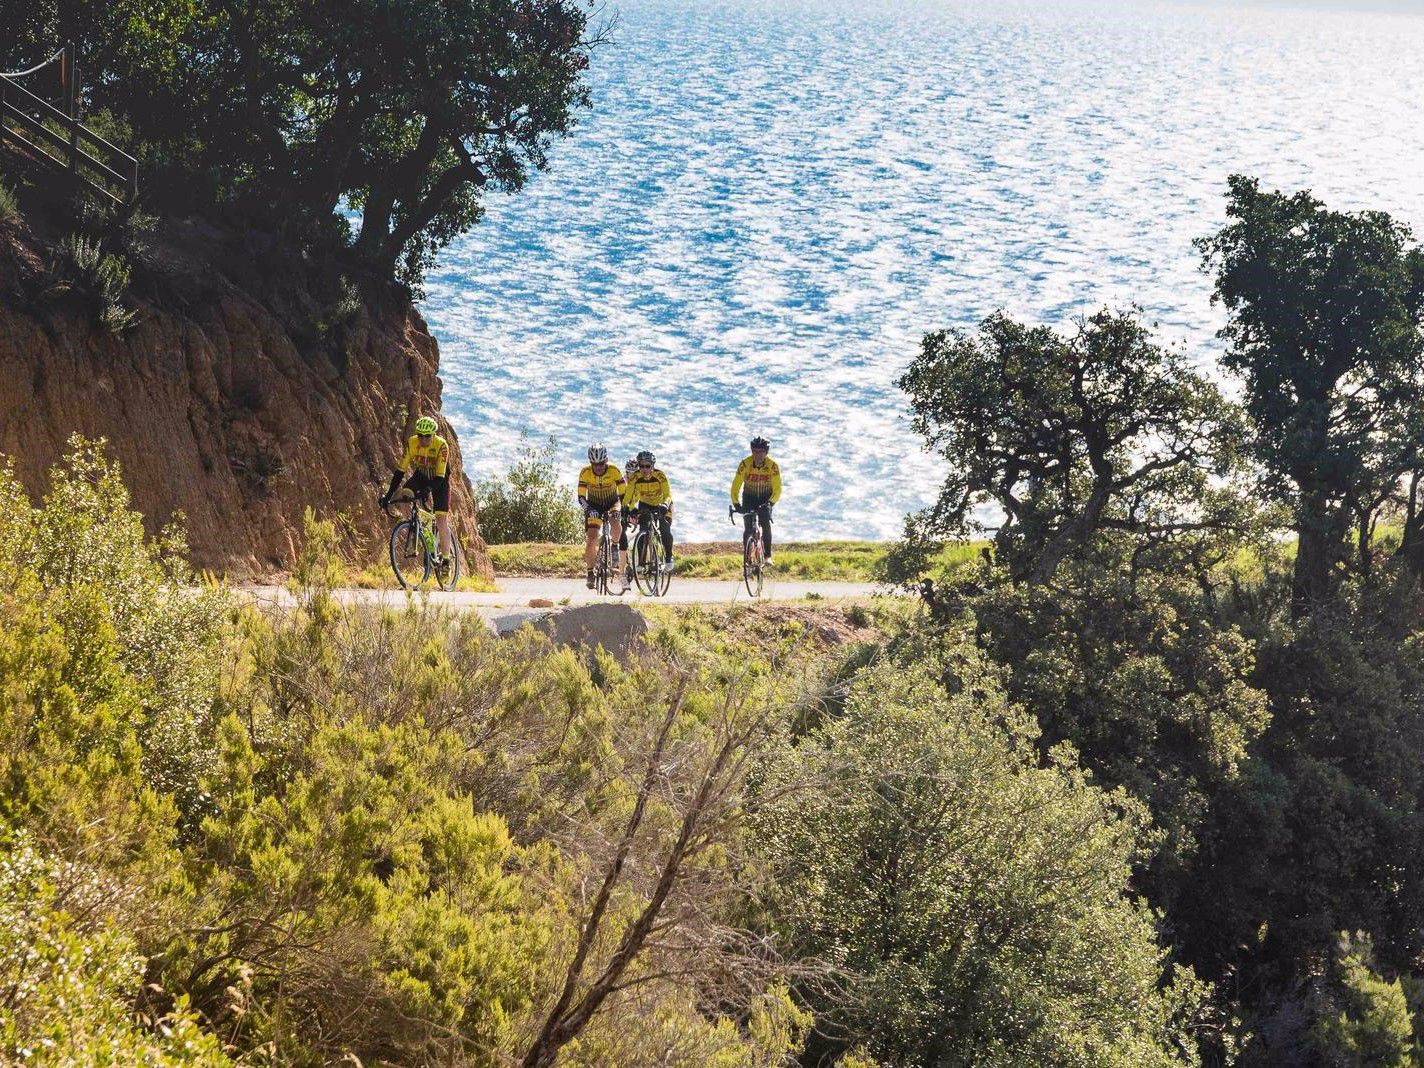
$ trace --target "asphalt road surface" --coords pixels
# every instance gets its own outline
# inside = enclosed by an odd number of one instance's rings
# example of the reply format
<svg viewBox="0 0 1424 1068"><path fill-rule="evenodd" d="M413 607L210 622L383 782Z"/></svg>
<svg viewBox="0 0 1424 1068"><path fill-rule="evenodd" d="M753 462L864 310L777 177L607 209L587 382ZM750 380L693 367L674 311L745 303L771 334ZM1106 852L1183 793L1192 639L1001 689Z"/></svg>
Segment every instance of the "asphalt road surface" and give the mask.
<svg viewBox="0 0 1424 1068"><path fill-rule="evenodd" d="M550 601L556 606L614 602L637 603L723 604L752 601L741 581L674 578L667 594L660 598L643 598L634 587L622 596L601 596L587 589L582 580L571 578L508 577L497 580L497 592L441 592L432 582L415 597L428 597L431 603L462 609L506 609L531 607L531 601ZM802 581L768 577L760 601L801 600L812 594L827 600L865 597L890 591L880 584L868 583ZM398 590L341 589L335 592L341 603L402 605L408 595ZM289 604L291 596L283 586L248 587L248 592L260 601Z"/></svg>

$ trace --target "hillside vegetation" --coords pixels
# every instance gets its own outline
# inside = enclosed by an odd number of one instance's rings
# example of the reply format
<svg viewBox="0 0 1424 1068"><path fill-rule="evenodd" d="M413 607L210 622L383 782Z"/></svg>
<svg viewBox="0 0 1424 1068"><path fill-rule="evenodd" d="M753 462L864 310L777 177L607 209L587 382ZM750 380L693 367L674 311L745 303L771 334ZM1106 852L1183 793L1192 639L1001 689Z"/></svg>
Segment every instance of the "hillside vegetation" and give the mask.
<svg viewBox="0 0 1424 1068"><path fill-rule="evenodd" d="M1181 1062L1209 991L1186 971L1168 966L1152 913L1127 894L1133 864L1154 848L1142 803L1089 782L1065 745L1040 763L1033 721L1012 706L966 632L923 633L902 604L859 618L866 641L826 646L789 616L668 614L629 663L553 646L531 631L500 641L476 621L417 606L397 612L343 609L329 598L331 531L315 523L296 576L300 607L269 617L231 600L221 588L192 588L177 531L148 542L116 471L95 447L80 442L37 508L7 473L0 479L0 648L8 695L0 710L1 879L0 1058L38 1063L233 1063L650 1064L781 1065L810 1045L845 1064L973 1059L986 1045L1082 1067Z"/></svg>

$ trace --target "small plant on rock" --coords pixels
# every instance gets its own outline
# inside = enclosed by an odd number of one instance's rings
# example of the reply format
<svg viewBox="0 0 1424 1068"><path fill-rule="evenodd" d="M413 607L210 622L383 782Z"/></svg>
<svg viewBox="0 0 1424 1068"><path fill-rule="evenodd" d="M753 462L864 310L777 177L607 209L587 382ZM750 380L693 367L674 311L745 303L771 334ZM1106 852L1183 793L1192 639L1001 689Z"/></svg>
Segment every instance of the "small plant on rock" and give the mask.
<svg viewBox="0 0 1424 1068"><path fill-rule="evenodd" d="M99 241L79 235L70 235L55 249L50 262L50 281L45 291L48 296L57 297L72 293L78 295L88 303L95 322L109 333L115 335L123 334L137 323L138 315L123 305L123 298L127 291L131 274L129 264L123 257L105 252Z"/></svg>

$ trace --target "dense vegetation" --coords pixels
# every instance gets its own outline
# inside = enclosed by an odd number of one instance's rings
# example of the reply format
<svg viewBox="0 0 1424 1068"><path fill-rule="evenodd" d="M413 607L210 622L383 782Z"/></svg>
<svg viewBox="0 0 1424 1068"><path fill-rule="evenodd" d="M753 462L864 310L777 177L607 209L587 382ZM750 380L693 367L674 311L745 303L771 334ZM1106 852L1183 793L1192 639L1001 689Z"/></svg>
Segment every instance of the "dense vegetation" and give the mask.
<svg viewBox="0 0 1424 1068"><path fill-rule="evenodd" d="M545 167L551 142L568 131L589 100L584 74L601 29L590 25L591 5L585 0L460 0L451 3L290 0L120 0L98 3L52 0L0 0L0 70L17 70L41 62L66 40L77 46L80 102L89 123L140 159L146 209L166 216L212 212L282 236L288 246L342 258L379 278L394 275L416 286L437 250L479 219L486 192L518 190L532 171Z"/></svg>
<svg viewBox="0 0 1424 1068"><path fill-rule="evenodd" d="M397 612L342 610L329 598L331 530L313 521L294 613L266 616L186 573L177 532L147 542L117 472L96 446L78 441L39 507L0 473L0 887L0 1059L41 1063L327 1063L780 1065L806 1054L851 1064L941 1062L1104 1064L1193 1063L1194 1035L1212 1015L1205 985L1167 962L1151 910L1126 894L1132 868L1154 848L1142 803L1090 782L1065 744L1041 762L1039 729L1013 705L967 631L919 634L918 611L884 609L879 644L823 649L803 629L749 614L675 617L628 663L554 647L531 631L500 641L475 620L418 608Z"/></svg>
<svg viewBox="0 0 1424 1068"><path fill-rule="evenodd" d="M1068 336L994 315L975 332L932 332L904 379L919 430L945 461L948 475L936 506L913 518L891 565L907 582L935 569L924 561L945 538L972 535L986 506L1002 517L989 559L972 578L942 576L932 592L935 614L949 631L971 630L977 647L1001 671L1007 695L1034 719L1045 761L1056 743L1070 743L1100 785L1121 788L1148 806L1160 848L1138 860L1130 882L1158 912L1174 960L1216 987L1215 1002L1230 1022L1201 1048L1210 1062L1258 1065L1403 1065L1424 1063L1424 689L1420 475L1424 465L1424 255L1404 227L1381 213L1336 213L1309 195L1265 192L1252 179L1232 179L1226 228L1198 244L1228 317L1221 363L1241 403L1152 337L1136 312L1099 312Z"/></svg>

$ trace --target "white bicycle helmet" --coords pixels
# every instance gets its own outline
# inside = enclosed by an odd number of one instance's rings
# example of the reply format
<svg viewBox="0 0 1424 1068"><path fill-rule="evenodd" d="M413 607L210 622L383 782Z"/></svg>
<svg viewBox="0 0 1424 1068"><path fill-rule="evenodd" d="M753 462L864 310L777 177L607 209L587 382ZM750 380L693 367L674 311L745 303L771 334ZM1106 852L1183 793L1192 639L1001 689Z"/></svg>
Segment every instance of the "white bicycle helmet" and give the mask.
<svg viewBox="0 0 1424 1068"><path fill-rule="evenodd" d="M590 446L587 451L588 460L592 464L606 463L608 458L607 448L603 444L599 443Z"/></svg>

